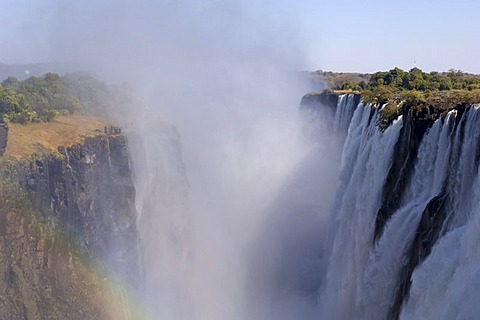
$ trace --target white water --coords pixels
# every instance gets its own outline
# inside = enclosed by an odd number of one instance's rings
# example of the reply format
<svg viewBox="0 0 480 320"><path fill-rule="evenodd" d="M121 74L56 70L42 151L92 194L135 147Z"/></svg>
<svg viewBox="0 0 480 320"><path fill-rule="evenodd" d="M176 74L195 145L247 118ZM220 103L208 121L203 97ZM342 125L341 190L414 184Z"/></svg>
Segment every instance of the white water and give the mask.
<svg viewBox="0 0 480 320"><path fill-rule="evenodd" d="M325 318L337 318L346 319L354 317L359 311L363 277L368 261L368 253L373 239L374 221L376 212L380 205L381 190L386 178L394 148L396 142L402 126L401 118L398 120L383 133L374 125L380 115L376 113L370 122L371 106L361 104L356 110L351 123L344 150L335 203L332 214L332 225L329 229L333 231L328 240L327 250L329 254L326 280L320 298L320 303L322 314Z"/></svg>
<svg viewBox="0 0 480 320"><path fill-rule="evenodd" d="M417 160L412 178L407 188L407 193L403 199L400 208L386 225L382 236L370 253L369 262L365 275L365 282L363 290L362 305L365 311L365 319L386 319L394 297L400 269L417 227L422 213L429 201L440 193L447 172L448 158L450 146L449 135L450 122L448 121L444 124L438 120L426 134L419 148Z"/></svg>
<svg viewBox="0 0 480 320"><path fill-rule="evenodd" d="M388 319L399 282L401 268L407 262L409 251L423 211L432 199L443 194L448 218L430 256L416 268L412 276L412 287L404 302L400 319L475 319L480 312L480 305L477 301L480 291L480 184L476 157L480 135L480 116L477 108L470 108L455 127L457 112L452 111L442 119L438 119L424 135L419 147L416 159L398 210L390 217L378 241L373 241L376 214L380 206L382 191L388 171L392 164L392 154L402 126L402 119L398 119L382 134L375 125L377 112L369 122L371 107L360 103L349 126L343 152L336 196L328 227L329 233L325 248L327 254L325 274L320 288L318 313L322 319ZM338 108L344 108L344 98L340 98Z"/></svg>
<svg viewBox="0 0 480 320"><path fill-rule="evenodd" d="M402 312L400 319L476 319L480 313L480 306L478 299L480 292L480 190L478 167L474 160L478 149L479 129L479 114L478 110L471 108L464 118L465 124L463 144L458 139L459 132L456 132L455 142L459 144L460 156L454 159L459 163L452 163L450 188L453 194L449 204L451 217L449 224L444 228L447 232L434 248L431 254L415 271L412 276L412 286L409 299Z"/></svg>

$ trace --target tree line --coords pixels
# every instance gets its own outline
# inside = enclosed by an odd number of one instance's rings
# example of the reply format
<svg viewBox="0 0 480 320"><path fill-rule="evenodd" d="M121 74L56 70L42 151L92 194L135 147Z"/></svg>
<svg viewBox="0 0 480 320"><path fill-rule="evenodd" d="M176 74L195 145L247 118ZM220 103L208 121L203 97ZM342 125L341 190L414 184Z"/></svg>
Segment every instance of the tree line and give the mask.
<svg viewBox="0 0 480 320"><path fill-rule="evenodd" d="M117 94L119 90L102 82L90 73L82 72L60 75L53 73L47 73L42 76L38 77L33 76L25 80L21 81L14 77L9 77L0 83L0 121L24 124L35 122L47 122L53 120L55 116L82 113L86 111L93 111L100 112L109 108L112 103L112 95Z"/></svg>
<svg viewBox="0 0 480 320"><path fill-rule="evenodd" d="M408 72L398 68L394 68L388 71L381 71L370 75L367 81L362 80L358 82L350 81L343 81L332 88L335 90L355 91L361 93L364 101L381 105L391 102L398 105L403 101L403 105L415 106L428 105L435 108L448 109L463 104L468 105L480 103L480 76L466 73L459 70L452 69L447 72L432 72L428 73L424 72L418 68L413 68Z"/></svg>
<svg viewBox="0 0 480 320"><path fill-rule="evenodd" d="M400 115L403 109L412 110L426 117L435 118L438 114L443 114L455 108L464 108L476 104L480 104L480 75L475 75L452 69L447 72L425 72L418 68L413 68L409 71L405 71L399 68L394 68L388 71L381 71L371 74L347 73L338 73L318 71L311 73L315 81L321 80L329 82L331 88L338 94L352 92L361 94L363 101L381 106L382 117L379 124L381 128L385 128L396 118Z"/></svg>
<svg viewBox="0 0 480 320"><path fill-rule="evenodd" d="M386 86L393 89L402 90L433 91L437 90L441 91L456 90L480 90L480 76L466 73L459 70L452 69L447 72L433 72L427 73L416 67L407 72L397 67L387 71L380 71L370 75L369 80L357 82L349 81L345 81L335 86L334 89L339 90L348 90L348 89L360 91L369 90L373 90L376 88Z"/></svg>

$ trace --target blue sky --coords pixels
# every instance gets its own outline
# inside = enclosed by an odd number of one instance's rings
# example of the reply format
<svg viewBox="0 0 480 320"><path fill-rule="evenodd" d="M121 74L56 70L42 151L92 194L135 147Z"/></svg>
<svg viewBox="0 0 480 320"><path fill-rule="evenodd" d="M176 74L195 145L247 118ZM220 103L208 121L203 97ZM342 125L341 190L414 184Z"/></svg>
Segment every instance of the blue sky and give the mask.
<svg viewBox="0 0 480 320"><path fill-rule="evenodd" d="M471 72L480 73L480 2L464 0L453 1L362 1L343 0L339 1L312 5L312 10L306 14L305 30L313 59L317 59L320 67L341 71L370 71L398 66L405 69L411 68L415 60L418 67L427 70L445 70L453 68Z"/></svg>
<svg viewBox="0 0 480 320"><path fill-rule="evenodd" d="M282 21L286 21L289 27L296 28L294 36L299 38L302 54L306 56L301 65L304 69L317 70L372 72L378 70L386 70L396 66L408 70L415 65L427 71L434 70L444 71L452 68L480 74L480 2L467 0L451 1L382 1L378 0L358 1L349 0L337 1L315 1L311 0L297 1L256 1L219 1L218 5L228 10L248 3L250 10L256 11L258 28L262 28L261 24L278 26ZM51 42L56 40L50 31L53 8L61 6L70 1L22 0L1 0L0 20L3 26L0 30L0 62L15 63L35 62L55 59L51 54ZM91 6L95 1L86 0L84 6ZM163 1L149 1L159 3Z"/></svg>

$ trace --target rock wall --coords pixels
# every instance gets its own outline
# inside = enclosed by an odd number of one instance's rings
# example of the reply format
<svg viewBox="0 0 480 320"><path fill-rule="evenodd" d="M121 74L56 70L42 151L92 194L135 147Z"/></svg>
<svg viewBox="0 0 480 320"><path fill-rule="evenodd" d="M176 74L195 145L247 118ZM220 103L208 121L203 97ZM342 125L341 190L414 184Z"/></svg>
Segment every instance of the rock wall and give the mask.
<svg viewBox="0 0 480 320"><path fill-rule="evenodd" d="M131 283L138 282L139 272L138 248L139 244L136 225L135 196L130 160L125 137L118 135L111 135L85 139L85 143L67 148L59 148L60 157L51 156L34 160L20 173L19 180L32 200L34 207L40 208L45 217L51 217L60 223L60 227L70 236L79 247L79 251L84 252L110 270L114 270L117 276Z"/></svg>
<svg viewBox="0 0 480 320"><path fill-rule="evenodd" d="M61 318L78 319L128 318L128 310L117 310L112 304L126 305L122 292L141 284L140 244L136 224L135 197L130 160L126 139L120 135L101 135L97 137L86 138L84 143L66 148L59 148L59 153L36 157L31 161L12 161L5 158L0 166L3 175L0 199L0 278L0 318L49 319ZM114 303L104 299L116 295L110 291L113 283L118 284L119 300Z"/></svg>

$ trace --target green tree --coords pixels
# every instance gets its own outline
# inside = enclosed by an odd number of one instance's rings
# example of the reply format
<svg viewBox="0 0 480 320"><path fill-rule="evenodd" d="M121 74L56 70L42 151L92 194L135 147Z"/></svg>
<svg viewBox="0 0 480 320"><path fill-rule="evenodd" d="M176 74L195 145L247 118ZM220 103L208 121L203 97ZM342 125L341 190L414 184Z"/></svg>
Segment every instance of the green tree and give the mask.
<svg viewBox="0 0 480 320"><path fill-rule="evenodd" d="M1 86L6 87L10 87L17 91L18 91L20 87L20 83L16 77L8 77L8 78L3 81L2 80Z"/></svg>
<svg viewBox="0 0 480 320"><path fill-rule="evenodd" d="M395 68L389 71L384 77L384 81L385 85L389 85L395 87L401 87L403 84L404 79L405 75L405 71L397 67L395 67Z"/></svg>
<svg viewBox="0 0 480 320"><path fill-rule="evenodd" d="M427 82L425 81L424 74L421 70L415 67L411 69L406 77L406 81L405 85L407 89L412 90L422 90L420 91L426 90L427 86Z"/></svg>
<svg viewBox="0 0 480 320"><path fill-rule="evenodd" d="M17 94L13 88L9 87L0 87L0 113L3 114L14 112L18 112L21 110L20 99L19 95Z"/></svg>

